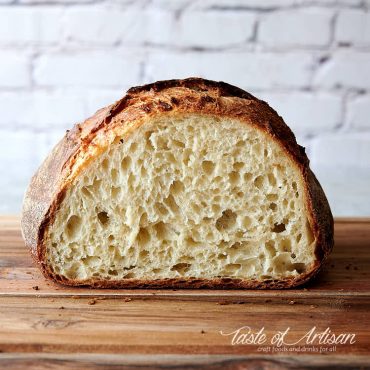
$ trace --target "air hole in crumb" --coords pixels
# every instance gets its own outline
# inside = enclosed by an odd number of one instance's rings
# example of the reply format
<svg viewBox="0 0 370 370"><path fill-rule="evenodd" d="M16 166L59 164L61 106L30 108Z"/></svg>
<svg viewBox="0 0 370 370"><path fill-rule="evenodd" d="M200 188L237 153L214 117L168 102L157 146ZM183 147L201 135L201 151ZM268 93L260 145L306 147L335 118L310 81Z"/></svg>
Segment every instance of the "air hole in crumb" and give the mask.
<svg viewBox="0 0 370 370"><path fill-rule="evenodd" d="M299 243L302 237L302 234L298 234L296 238L296 242Z"/></svg>
<svg viewBox="0 0 370 370"><path fill-rule="evenodd" d="M111 168L111 178L113 183L116 183L118 179L118 172L117 170L113 168L112 170Z"/></svg>
<svg viewBox="0 0 370 370"><path fill-rule="evenodd" d="M176 264L171 267L171 271L176 271L180 274L182 274L186 273L189 269L191 265L192 264L186 263L180 263Z"/></svg>
<svg viewBox="0 0 370 370"><path fill-rule="evenodd" d="M291 258L295 259L296 258L296 254L294 253L292 253L291 256Z"/></svg>
<svg viewBox="0 0 370 370"><path fill-rule="evenodd" d="M143 250L139 253L139 257L142 259L147 259L149 255L149 251L145 250Z"/></svg>
<svg viewBox="0 0 370 370"><path fill-rule="evenodd" d="M119 196L121 189L118 187L116 187L112 186L111 191L111 196L113 199L117 199Z"/></svg>
<svg viewBox="0 0 370 370"><path fill-rule="evenodd" d="M275 233L281 233L285 231L286 229L286 225L283 223L275 223L274 226L271 231Z"/></svg>
<svg viewBox="0 0 370 370"><path fill-rule="evenodd" d="M278 198L277 194L267 194L266 198L268 199L266 200L272 201L276 201Z"/></svg>
<svg viewBox="0 0 370 370"><path fill-rule="evenodd" d="M204 172L208 175L211 175L214 171L215 167L215 163L211 161L203 161L202 164L202 168Z"/></svg>
<svg viewBox="0 0 370 370"><path fill-rule="evenodd" d="M128 167L129 168L131 164L131 159L130 157L126 157L122 159L121 166L122 170L127 171Z"/></svg>
<svg viewBox="0 0 370 370"><path fill-rule="evenodd" d="M219 204L212 204L211 208L214 213L218 213L220 211L220 207Z"/></svg>
<svg viewBox="0 0 370 370"><path fill-rule="evenodd" d="M243 228L247 229L251 226L252 222L252 219L250 217L246 216L245 216L242 221L242 224Z"/></svg>
<svg viewBox="0 0 370 370"><path fill-rule="evenodd" d="M268 175L268 179L269 183L272 187L276 186L276 179L274 175L275 174L269 173Z"/></svg>
<svg viewBox="0 0 370 370"><path fill-rule="evenodd" d="M192 153L190 149L185 149L183 152L183 163L187 166L189 165L191 153Z"/></svg>
<svg viewBox="0 0 370 370"><path fill-rule="evenodd" d="M167 162L174 164L178 163L177 162L177 161L174 155L170 152L166 153L165 154L165 155Z"/></svg>
<svg viewBox="0 0 370 370"><path fill-rule="evenodd" d="M171 193L165 200L164 198L164 202L169 209L174 213L178 212L179 208L179 207Z"/></svg>
<svg viewBox="0 0 370 370"><path fill-rule="evenodd" d="M260 157L262 153L262 147L260 143L258 142L259 143L255 143L252 147L252 153L253 153L258 157Z"/></svg>
<svg viewBox="0 0 370 370"><path fill-rule="evenodd" d="M216 221L216 228L220 231L229 229L235 225L237 216L232 210L228 209L222 212L222 216Z"/></svg>
<svg viewBox="0 0 370 370"><path fill-rule="evenodd" d="M140 226L144 226L148 224L148 216L146 212L142 213L142 214L140 218L140 223L139 221Z"/></svg>
<svg viewBox="0 0 370 370"><path fill-rule="evenodd" d="M106 171L109 167L109 163L107 158L105 158L102 162L101 167L102 165L103 170Z"/></svg>
<svg viewBox="0 0 370 370"><path fill-rule="evenodd" d="M226 266L225 264L224 270L226 274L235 274L240 270L241 266L241 264L227 264Z"/></svg>
<svg viewBox="0 0 370 370"><path fill-rule="evenodd" d="M293 266L295 270L299 273L304 273L306 270L306 265L303 263L294 263Z"/></svg>
<svg viewBox="0 0 370 370"><path fill-rule="evenodd" d="M89 256L87 257L81 259L81 260L84 265L89 267L92 268L96 268L101 265L101 260L99 257L95 256Z"/></svg>
<svg viewBox="0 0 370 370"><path fill-rule="evenodd" d="M100 222L103 226L107 224L109 220L109 216L108 216L107 212L101 211L103 212L99 212L98 215L97 215Z"/></svg>
<svg viewBox="0 0 370 370"><path fill-rule="evenodd" d="M270 202L269 208L274 211L278 208L277 207L276 203L272 202L271 204Z"/></svg>
<svg viewBox="0 0 370 370"><path fill-rule="evenodd" d="M231 171L233 172L229 173L229 179L230 183L234 185L238 183L240 178L239 173L235 171Z"/></svg>
<svg viewBox="0 0 370 370"><path fill-rule="evenodd" d="M89 198L93 197L92 196L92 193L91 192L88 188L84 186L81 190L84 195Z"/></svg>
<svg viewBox="0 0 370 370"><path fill-rule="evenodd" d="M147 245L150 241L151 236L146 228L140 228L140 229L137 236L138 244L142 246L145 245Z"/></svg>
<svg viewBox="0 0 370 370"><path fill-rule="evenodd" d="M244 163L242 162L235 162L233 165L233 169L236 171L240 171L244 166Z"/></svg>
<svg viewBox="0 0 370 370"><path fill-rule="evenodd" d="M173 182L170 187L170 194L172 194L176 195L184 191L184 185L181 181L177 180L173 181Z"/></svg>
<svg viewBox="0 0 370 370"><path fill-rule="evenodd" d="M187 246L188 245L190 247L195 247L199 245L200 245L200 243L195 241L192 237L188 237L185 241Z"/></svg>
<svg viewBox="0 0 370 370"><path fill-rule="evenodd" d="M137 150L138 144L134 142L130 145L129 152L135 152Z"/></svg>
<svg viewBox="0 0 370 370"><path fill-rule="evenodd" d="M80 217L75 215L72 215L69 219L66 226L66 233L68 238L74 238L78 233L80 231L82 222Z"/></svg>
<svg viewBox="0 0 370 370"><path fill-rule="evenodd" d="M184 146L186 145L182 142L177 140L172 140L172 144L177 147L182 148L186 147Z"/></svg>
<svg viewBox="0 0 370 370"><path fill-rule="evenodd" d="M248 172L246 172L243 177L244 177L244 181L247 182L251 180L252 178L252 174Z"/></svg>
<svg viewBox="0 0 370 370"><path fill-rule="evenodd" d="M276 256L277 251L276 250L274 241L270 240L271 241L266 242L265 247L268 252L272 258L273 257Z"/></svg>
<svg viewBox="0 0 370 370"><path fill-rule="evenodd" d="M131 270L137 267L135 266L137 265L131 265L127 267L122 268L125 270Z"/></svg>
<svg viewBox="0 0 370 370"><path fill-rule="evenodd" d="M155 209L163 216L169 215L168 214L168 210L162 203L158 203L158 201L155 205Z"/></svg>
<svg viewBox="0 0 370 370"><path fill-rule="evenodd" d="M197 214L199 214L201 212L201 208L198 204L194 203L191 203L191 207L193 211Z"/></svg>
<svg viewBox="0 0 370 370"><path fill-rule="evenodd" d="M165 239L168 233L168 226L164 223L160 221L161 222L159 222L153 226L154 229L157 235L157 238L162 240Z"/></svg>
<svg viewBox="0 0 370 370"><path fill-rule="evenodd" d="M259 176L255 178L254 183L255 187L256 187L261 190L262 186L263 188L263 183L264 181L263 176Z"/></svg>
<svg viewBox="0 0 370 370"><path fill-rule="evenodd" d="M285 238L280 241L280 247L281 251L286 252L291 252L291 240L287 238Z"/></svg>

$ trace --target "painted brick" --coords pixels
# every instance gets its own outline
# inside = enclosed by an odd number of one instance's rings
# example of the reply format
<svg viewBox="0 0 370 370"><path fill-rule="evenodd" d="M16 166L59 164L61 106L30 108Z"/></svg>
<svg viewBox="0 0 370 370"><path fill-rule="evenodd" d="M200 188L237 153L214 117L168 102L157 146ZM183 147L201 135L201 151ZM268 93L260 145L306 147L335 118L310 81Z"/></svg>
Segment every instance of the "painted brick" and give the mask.
<svg viewBox="0 0 370 370"><path fill-rule="evenodd" d="M2 7L0 11L0 44L7 44L44 43L55 43L60 39L61 33L61 17L62 13L61 9L52 7L32 8L34 7Z"/></svg>
<svg viewBox="0 0 370 370"><path fill-rule="evenodd" d="M291 87L300 87L308 85L310 80L312 67L312 56L304 53L278 54L224 52L222 53L163 53L149 54L147 62L147 80L163 79L170 78L181 78L194 75L217 80L221 80L241 86L248 90L255 90L273 88L278 86Z"/></svg>
<svg viewBox="0 0 370 370"><path fill-rule="evenodd" d="M123 97L126 93L126 89L119 89L115 90L101 89L93 90L89 89L87 96L87 115L91 115L95 113L99 109L113 103Z"/></svg>
<svg viewBox="0 0 370 370"><path fill-rule="evenodd" d="M274 9L289 6L296 5L302 2L302 0L262 0L264 1L258 0L201 0L194 3L194 6L197 7L209 8L216 7L224 9L231 8L261 9Z"/></svg>
<svg viewBox="0 0 370 370"><path fill-rule="evenodd" d="M65 34L67 39L80 42L84 42L96 44L108 44L113 45L119 41L127 28L129 19L127 19L122 11L118 9L111 9L83 7L72 7L66 11L65 20Z"/></svg>
<svg viewBox="0 0 370 370"><path fill-rule="evenodd" d="M252 38L256 19L256 15L249 12L228 12L214 11L198 12L185 12L180 20L178 33L174 33L174 42L182 46L209 47L221 47L240 44L244 43Z"/></svg>
<svg viewBox="0 0 370 370"><path fill-rule="evenodd" d="M370 88L370 53L348 52L339 52L336 54L319 69L314 81L314 85L328 88L339 87L358 88L363 89Z"/></svg>
<svg viewBox="0 0 370 370"><path fill-rule="evenodd" d="M78 86L117 87L122 88L136 84L139 79L140 69L140 59L133 55L126 55L114 53L98 52L55 54L44 55L36 60L34 77L36 84L44 86Z"/></svg>
<svg viewBox="0 0 370 370"><path fill-rule="evenodd" d="M370 170L370 133L337 133L339 134L325 135L315 138L312 143L311 150L312 148L311 160L314 166L329 166L333 168L337 166L344 167L352 167ZM345 173L343 173L343 179L346 177Z"/></svg>
<svg viewBox="0 0 370 370"><path fill-rule="evenodd" d="M337 20L336 33L336 40L339 42L352 44L360 46L370 46L370 12L366 12L362 10L348 9L340 12Z"/></svg>
<svg viewBox="0 0 370 370"><path fill-rule="evenodd" d="M122 37L122 41L124 45L143 44L156 44L160 45L173 44L175 38L177 33L176 24L176 20L174 14L164 9L149 8L151 9L138 10L140 11L130 10L126 13L126 25L125 32Z"/></svg>
<svg viewBox="0 0 370 370"><path fill-rule="evenodd" d="M286 47L323 46L328 45L330 41L330 24L333 12L320 9L305 9L303 10L294 10L274 12L263 17L259 25L258 40L265 45L273 48Z"/></svg>
<svg viewBox="0 0 370 370"><path fill-rule="evenodd" d="M351 100L348 104L347 113L348 111L348 117L347 119L350 126L357 129L365 129L370 130L370 95L364 95Z"/></svg>
<svg viewBox="0 0 370 370"><path fill-rule="evenodd" d="M29 61L27 57L19 53L11 52L6 52L2 51L0 61L0 87L11 88L15 88L26 87L30 85L30 80Z"/></svg>
<svg viewBox="0 0 370 370"><path fill-rule="evenodd" d="M269 103L283 118L297 136L302 137L308 135L319 134L323 132L332 130L341 123L342 117L342 98L335 95L324 93L316 94L303 92L301 93L265 93L260 96Z"/></svg>
<svg viewBox="0 0 370 370"><path fill-rule="evenodd" d="M26 92L19 93L13 92L0 93L0 123L6 125L13 125L17 127L24 127L40 129L50 129L50 127L56 127L69 128L75 123L82 119L86 118L86 107L84 95L87 94L82 91L80 93L72 92L53 92L37 91L32 93Z"/></svg>

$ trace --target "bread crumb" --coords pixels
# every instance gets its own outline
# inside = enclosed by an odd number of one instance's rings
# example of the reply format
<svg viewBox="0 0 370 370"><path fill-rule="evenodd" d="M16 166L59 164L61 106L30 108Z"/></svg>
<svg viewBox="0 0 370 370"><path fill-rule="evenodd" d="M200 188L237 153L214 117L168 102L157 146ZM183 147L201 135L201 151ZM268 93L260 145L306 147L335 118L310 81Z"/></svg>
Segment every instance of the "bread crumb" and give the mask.
<svg viewBox="0 0 370 370"><path fill-rule="evenodd" d="M64 306L60 306L59 309L64 309L65 307Z"/></svg>
<svg viewBox="0 0 370 370"><path fill-rule="evenodd" d="M39 290L39 288L36 284L36 286L33 286L32 289L37 290Z"/></svg>
<svg viewBox="0 0 370 370"><path fill-rule="evenodd" d="M96 304L96 300L94 299L92 299L88 301L88 304L91 305L95 305Z"/></svg>
<svg viewBox="0 0 370 370"><path fill-rule="evenodd" d="M125 302L129 302L133 300L130 298L124 298L123 301Z"/></svg>
<svg viewBox="0 0 370 370"><path fill-rule="evenodd" d="M294 305L296 302L293 300L292 299L289 303L290 305Z"/></svg>
<svg viewBox="0 0 370 370"><path fill-rule="evenodd" d="M315 305L312 305L309 307L313 309L316 308L318 307Z"/></svg>
<svg viewBox="0 0 370 370"><path fill-rule="evenodd" d="M202 328L201 333L202 334L206 333L205 332Z"/></svg>
<svg viewBox="0 0 370 370"><path fill-rule="evenodd" d="M216 304L221 305L228 305L231 303L227 301L220 301Z"/></svg>

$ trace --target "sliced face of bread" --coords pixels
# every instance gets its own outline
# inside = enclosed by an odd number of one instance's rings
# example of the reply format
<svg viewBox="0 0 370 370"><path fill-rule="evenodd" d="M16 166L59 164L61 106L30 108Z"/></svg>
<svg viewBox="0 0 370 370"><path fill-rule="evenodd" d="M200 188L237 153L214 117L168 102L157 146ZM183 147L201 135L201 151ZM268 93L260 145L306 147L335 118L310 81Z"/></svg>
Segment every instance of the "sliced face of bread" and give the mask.
<svg viewBox="0 0 370 370"><path fill-rule="evenodd" d="M161 82L130 90L126 96L114 105L99 111L91 118L69 132L53 151L33 178L25 198L22 222L24 238L45 275L65 284L104 287L184 287L279 288L293 287L306 281L317 272L333 245L333 220L325 195L310 169L303 149L297 145L294 136L279 116L265 103L231 85L198 79L186 79Z"/></svg>

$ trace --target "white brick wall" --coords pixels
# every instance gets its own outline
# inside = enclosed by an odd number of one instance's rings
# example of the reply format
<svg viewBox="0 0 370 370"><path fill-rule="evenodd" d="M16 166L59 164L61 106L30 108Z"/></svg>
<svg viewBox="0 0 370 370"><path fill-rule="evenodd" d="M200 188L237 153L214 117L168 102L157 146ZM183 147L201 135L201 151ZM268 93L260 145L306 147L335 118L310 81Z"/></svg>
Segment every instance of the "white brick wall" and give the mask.
<svg viewBox="0 0 370 370"><path fill-rule="evenodd" d="M277 49L291 47L301 48L306 47L324 47L329 45L331 34L331 21L333 17L333 11L318 8L320 9L296 9L272 12L268 13L267 15L263 16L259 24L259 30L258 41L267 46Z"/></svg>
<svg viewBox="0 0 370 370"><path fill-rule="evenodd" d="M248 90L253 91L257 91L283 88L281 89L308 87L311 78L314 59L310 54L298 52L299 53L281 53L276 55L270 52L258 52L254 51L242 52L226 51L222 52L205 52L201 53L187 52L150 52L148 59L146 80L161 79L190 76L195 75L217 80L224 80L237 85L245 87L248 86Z"/></svg>
<svg viewBox="0 0 370 370"><path fill-rule="evenodd" d="M348 9L340 12L338 17L337 24L336 39L338 42L351 44L357 46L370 46L370 12L364 12L360 10L354 9Z"/></svg>
<svg viewBox="0 0 370 370"><path fill-rule="evenodd" d="M31 79L30 72L30 63L28 58L21 52L9 51L1 50L0 67L0 88L27 88L30 84Z"/></svg>
<svg viewBox="0 0 370 370"><path fill-rule="evenodd" d="M0 0L0 171L0 212L14 213L19 212L24 189L32 173L67 128L93 113L99 108L120 98L128 87L160 79L194 76L226 81L237 85L268 101L285 119L310 154L312 165L327 192L335 215L370 215L370 92L370 0L82 0Z"/></svg>

